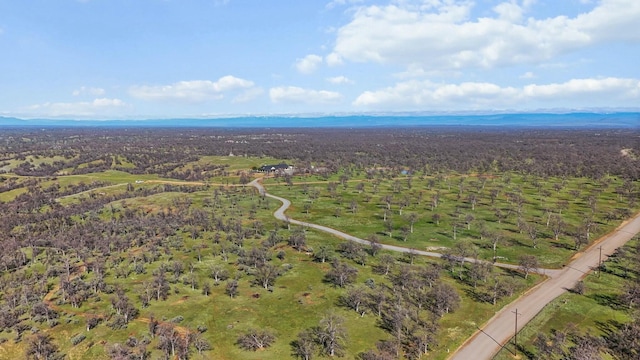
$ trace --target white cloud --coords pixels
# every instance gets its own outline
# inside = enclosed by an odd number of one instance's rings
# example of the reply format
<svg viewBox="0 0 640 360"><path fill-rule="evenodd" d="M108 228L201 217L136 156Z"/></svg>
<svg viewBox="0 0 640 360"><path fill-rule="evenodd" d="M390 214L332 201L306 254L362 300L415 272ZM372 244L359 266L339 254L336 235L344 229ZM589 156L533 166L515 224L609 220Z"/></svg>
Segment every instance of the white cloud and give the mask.
<svg viewBox="0 0 640 360"><path fill-rule="evenodd" d="M593 79L574 79L566 82L541 85L532 84L519 88L507 86L503 87L496 84L484 82L466 82L458 84L446 84L414 80L398 83L394 86L374 91L367 91L361 94L352 104L362 107L392 109L487 109L510 108L533 108L543 106L547 107L558 104L574 107L615 106L633 106L640 101L640 80L636 79L614 78L595 78Z"/></svg>
<svg viewBox="0 0 640 360"><path fill-rule="evenodd" d="M330 77L326 79L330 83L339 85L342 84L353 84L354 82L350 79L344 76L337 76L333 77Z"/></svg>
<svg viewBox="0 0 640 360"><path fill-rule="evenodd" d="M322 62L322 57L314 54L311 54L301 59L297 59L295 66L298 71L303 74L310 74L314 72Z"/></svg>
<svg viewBox="0 0 640 360"><path fill-rule="evenodd" d="M134 86L129 89L130 95L139 99L155 101L162 101L173 100L189 102L203 102L209 100L223 99L225 92L242 89L252 88L255 84L251 81L228 75L221 78L214 82L207 80L181 81L170 85L156 86Z"/></svg>
<svg viewBox="0 0 640 360"><path fill-rule="evenodd" d="M343 64L343 60L341 56L339 54L335 53L328 54L325 58L326 63L330 66L336 66L341 65Z"/></svg>
<svg viewBox="0 0 640 360"><path fill-rule="evenodd" d="M96 96L102 96L106 93L104 89L100 88L88 87L83 86L78 89L77 89L72 92L73 96L87 95Z"/></svg>
<svg viewBox="0 0 640 360"><path fill-rule="evenodd" d="M540 63L581 48L612 41L640 41L640 32L636 29L640 16L640 0L602 0L589 11L572 18L561 16L538 19L530 17L526 19L524 15L533 2L506 1L493 8L497 16L470 19L472 1L423 1L399 0L387 6L362 6L355 12L350 22L338 30L334 48L331 56L355 62L372 62L419 66L427 71L439 69L459 69L473 67L487 68L526 63Z"/></svg>
<svg viewBox="0 0 640 360"><path fill-rule="evenodd" d="M222 77L216 82L212 84L212 89L219 92L223 92L233 90L244 88L249 88L254 86L254 82L228 75L223 77Z"/></svg>
<svg viewBox="0 0 640 360"><path fill-rule="evenodd" d="M497 13L500 20L504 20L510 22L519 22L522 18L524 10L520 5L512 1L513 2L504 2L499 4L492 9Z"/></svg>
<svg viewBox="0 0 640 360"><path fill-rule="evenodd" d="M573 79L564 83L557 83L542 85L532 84L524 87L522 93L526 98L549 99L554 99L558 97L571 98L592 94L605 95L613 99L618 98L638 98L640 86L640 81L636 79L630 79L607 77L609 78L587 79Z"/></svg>
<svg viewBox="0 0 640 360"><path fill-rule="evenodd" d="M292 86L288 86L286 87L277 87L271 88L269 92L270 98L273 103L287 103L310 104L321 104L336 103L342 101L342 95L337 92L322 90L316 90L308 89Z"/></svg>
<svg viewBox="0 0 640 360"><path fill-rule="evenodd" d="M99 98L89 102L70 102L72 103L59 102L53 103L49 102L28 107L27 111L37 116L41 116L60 117L64 116L73 117L102 117L122 111L130 107L125 102L119 99Z"/></svg>

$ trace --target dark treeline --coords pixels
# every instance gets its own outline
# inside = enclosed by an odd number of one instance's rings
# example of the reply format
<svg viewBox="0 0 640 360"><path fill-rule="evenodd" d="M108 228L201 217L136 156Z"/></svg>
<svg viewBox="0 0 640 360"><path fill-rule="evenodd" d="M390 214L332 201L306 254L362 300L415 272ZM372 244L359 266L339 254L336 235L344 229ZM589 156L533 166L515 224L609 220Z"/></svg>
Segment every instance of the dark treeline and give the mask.
<svg viewBox="0 0 640 360"><path fill-rule="evenodd" d="M209 171L224 171L224 167L215 166L210 169L176 170L179 166L205 155L237 155L266 156L295 160L299 168L309 164L321 165L331 171L347 166L365 169L373 167L405 168L432 173L444 171L475 172L517 171L540 176L583 176L597 178L607 174L621 176L631 180L639 179L638 131L618 130L506 130L488 129L466 130L454 128L396 128L347 130L341 129L256 129L231 130L211 129L51 129L44 131L6 130L0 137L0 167L17 153L22 161L14 171L18 175L51 176L67 168L73 173L94 172L109 169L116 169L136 174L153 173L168 177L199 180L198 174ZM27 160L27 156L40 157L59 157L56 162L39 164ZM632 149L630 156L624 149Z"/></svg>

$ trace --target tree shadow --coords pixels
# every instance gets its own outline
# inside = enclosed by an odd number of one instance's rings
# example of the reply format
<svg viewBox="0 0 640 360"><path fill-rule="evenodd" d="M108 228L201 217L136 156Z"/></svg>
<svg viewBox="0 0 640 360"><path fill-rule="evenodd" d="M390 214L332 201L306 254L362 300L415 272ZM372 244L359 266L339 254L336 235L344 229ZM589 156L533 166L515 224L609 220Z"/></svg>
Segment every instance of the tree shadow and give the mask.
<svg viewBox="0 0 640 360"><path fill-rule="evenodd" d="M557 241L551 241L550 244L552 247L560 249L563 249L571 251L575 251L575 247L568 244Z"/></svg>
<svg viewBox="0 0 640 360"><path fill-rule="evenodd" d="M524 278L524 277L523 273L517 270L518 269L503 268L500 270L503 271L504 274L513 277L517 277Z"/></svg>
<svg viewBox="0 0 640 360"><path fill-rule="evenodd" d="M595 293L597 294L586 295L590 298L596 301L599 305L609 307L614 310L624 310L629 308L623 304L617 296L609 294Z"/></svg>
<svg viewBox="0 0 640 360"><path fill-rule="evenodd" d="M523 242L518 239L511 239L510 243L513 245L518 246L530 248L532 247L531 245Z"/></svg>
<svg viewBox="0 0 640 360"><path fill-rule="evenodd" d="M617 331L625 324L619 322L615 320L610 320L604 321L596 320L595 323L596 327L603 333L603 337L614 336L618 336L616 335Z"/></svg>
<svg viewBox="0 0 640 360"><path fill-rule="evenodd" d="M464 289L465 294L470 298L476 302L483 303L492 303L492 299L490 294L486 293L487 292L477 291L480 289L476 288L476 289L472 288L468 288ZM496 311L498 310L500 309L496 309Z"/></svg>
<svg viewBox="0 0 640 360"><path fill-rule="evenodd" d="M536 357L534 353L530 350L526 348L523 344L519 343L517 347L518 351L519 354L523 356L527 359L533 360L537 358Z"/></svg>
<svg viewBox="0 0 640 360"><path fill-rule="evenodd" d="M615 354L621 356L620 358L637 359L637 354L634 355L635 349L623 340L620 335L620 332L626 325L614 320L609 320L605 322L601 321L596 321L596 325L599 330L603 332L602 337L610 350Z"/></svg>

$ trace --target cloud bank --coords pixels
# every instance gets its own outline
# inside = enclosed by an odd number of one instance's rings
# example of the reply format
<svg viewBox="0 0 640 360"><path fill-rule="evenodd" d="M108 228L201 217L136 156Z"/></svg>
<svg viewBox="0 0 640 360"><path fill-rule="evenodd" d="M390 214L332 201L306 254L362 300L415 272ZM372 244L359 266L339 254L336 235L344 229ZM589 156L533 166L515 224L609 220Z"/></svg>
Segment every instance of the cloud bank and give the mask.
<svg viewBox="0 0 640 360"><path fill-rule="evenodd" d="M195 103L222 99L226 92L243 89L248 89L254 87L254 82L228 75L214 81L205 80L181 81L170 85L152 86L132 86L129 90L129 94L134 97L139 99L151 101L178 101Z"/></svg>
<svg viewBox="0 0 640 360"><path fill-rule="evenodd" d="M503 2L493 8L494 15L471 19L474 2L446 0L398 1L385 6L378 5L364 6L357 9L350 22L339 29L331 57L356 62L368 62L418 67L428 70L439 69L491 68L521 64L537 64L576 50L605 42L618 41L639 42L638 22L640 15L640 1L630 0L603 0L592 10L574 17L560 16L537 19L525 16L532 0Z"/></svg>

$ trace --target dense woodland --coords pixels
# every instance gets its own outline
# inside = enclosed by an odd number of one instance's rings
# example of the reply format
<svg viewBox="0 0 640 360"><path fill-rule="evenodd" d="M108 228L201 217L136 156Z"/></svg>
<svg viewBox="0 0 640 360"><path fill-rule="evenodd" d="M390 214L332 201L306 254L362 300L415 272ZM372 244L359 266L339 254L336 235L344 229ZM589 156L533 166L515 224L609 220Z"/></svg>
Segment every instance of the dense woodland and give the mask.
<svg viewBox="0 0 640 360"><path fill-rule="evenodd" d="M198 179L198 171L171 173L181 165L205 155L225 155L232 154L295 160L297 167L304 168L312 164L320 164L332 172L347 166L363 169L374 167L421 170L433 173L448 171L465 172L516 171L542 176L582 176L596 178L609 174L618 175L630 180L637 180L640 176L638 164L638 131L600 129L596 130L488 130L484 128L469 130L454 128L416 128L392 130L384 128L347 131L343 129L212 130L202 129L170 129L164 130L108 129L38 130L3 130L0 165L10 159L24 160L28 156L57 158L55 162L36 165L24 161L13 171L19 175L51 176L64 169L70 168L72 173L94 172L113 168L135 174L152 173L175 178ZM619 156L624 149L631 149L627 156ZM204 168L199 171L217 170Z"/></svg>
<svg viewBox="0 0 640 360"><path fill-rule="evenodd" d="M465 257L480 256L470 247L459 241L441 261L420 259L414 254L397 255L379 250L386 231L371 231L370 246L343 242L274 220L271 214L279 205L245 185L259 174L252 170L272 159L292 163L299 173L277 177L273 184L293 185L306 177L325 183L317 201L330 203L333 219L347 216L334 210L337 191L368 195L364 186L345 186L350 179L389 187L389 195L377 194L371 206L401 212L405 178L401 189L394 189L397 177L416 178L425 188L442 185L442 197L476 210L471 190L462 195L466 176L486 175L488 179L521 178L547 197L562 179L583 178L600 191L556 188L584 199L565 210L567 214L589 214L602 231L637 211L640 169L640 132L616 130L477 130L416 128L343 130L322 129L234 130L190 129L4 129L0 135L0 241L3 249L0 259L0 350L34 359L79 358L145 359L156 358L207 358L233 350L236 357L251 358L254 351L274 351L272 358L291 356L303 359L340 356L365 359L441 358L445 352L442 331L456 321L450 314L483 305L487 314L537 281L528 272L537 266L535 255L524 254L518 259L521 272L496 269L487 262L466 262ZM263 299L289 306L282 296L300 287L295 295L304 321L268 326L259 321L244 328L226 324L215 333L199 320L197 308L215 306L220 312ZM526 219L527 196L502 192L503 201L515 208L501 220L535 242L544 226L518 228L520 218ZM566 219L577 223L569 230L576 241L573 251L592 240L578 219ZM636 285L620 301L631 306L640 302ZM453 223L452 240L476 218ZM459 180L448 195L442 177L455 175ZM176 314L170 305L185 302L193 313ZM412 226L402 230L406 241L414 226L407 214L402 219ZM232 344L217 343L223 331L229 331ZM352 203L342 201L344 212L356 213ZM551 215L549 211L545 231L552 235ZM352 327L373 328L373 335L361 329L358 336ZM484 195L492 203L490 185ZM474 180L478 194L484 185ZM322 293L316 304L308 299ZM300 214L311 211L298 206ZM220 156L232 162L215 161Z"/></svg>

